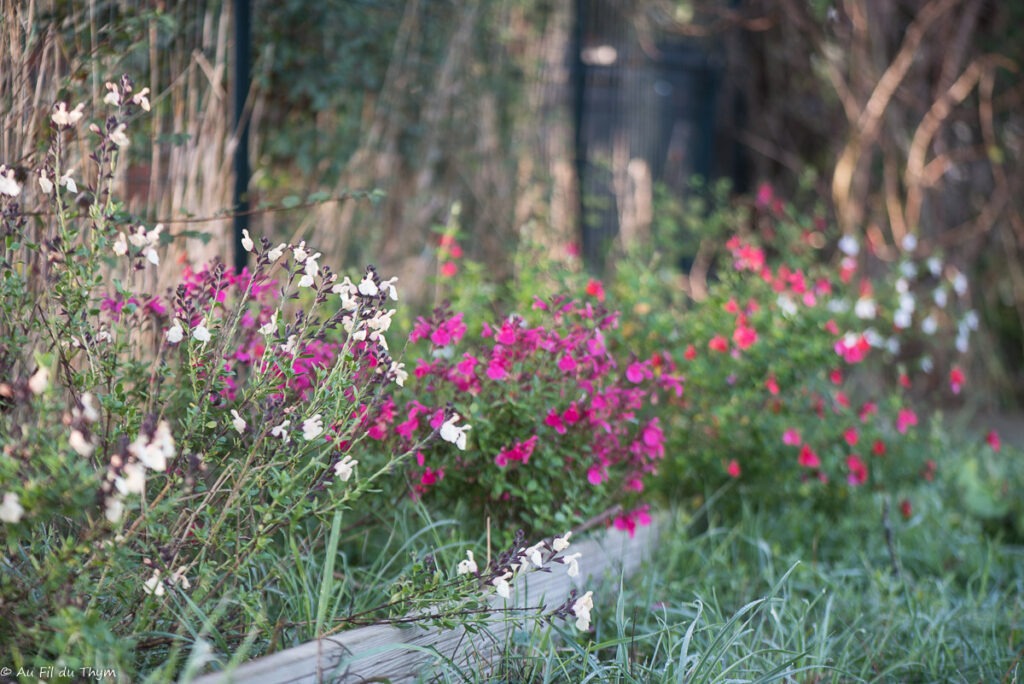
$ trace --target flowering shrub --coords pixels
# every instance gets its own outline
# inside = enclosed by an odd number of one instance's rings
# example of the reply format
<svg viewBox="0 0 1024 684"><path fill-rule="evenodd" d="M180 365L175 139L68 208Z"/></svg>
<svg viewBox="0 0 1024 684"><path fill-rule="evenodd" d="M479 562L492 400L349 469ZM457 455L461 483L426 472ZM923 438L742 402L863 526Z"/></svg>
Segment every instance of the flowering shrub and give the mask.
<svg viewBox="0 0 1024 684"><path fill-rule="evenodd" d="M436 507L450 508L479 522L488 516L505 529L521 526L532 532L576 524L619 503L627 508L615 517L615 525L628 529L647 516L638 501L664 455L664 434L659 419L650 412L651 403L665 392L680 395L683 387L669 368L636 359L620 365L608 351L604 336L617 325L617 317L600 306L555 296L537 301L525 315L514 314L493 324L483 323L479 339L467 339L465 315L442 306L429 317L418 318L409 338L418 357L399 403L368 433L372 439L387 440L394 450L415 450L415 464L409 468L410 493ZM434 430L459 448L454 452L437 443L420 449L414 445Z"/></svg>
<svg viewBox="0 0 1024 684"><path fill-rule="evenodd" d="M0 542L6 550L0 581L0 638L15 667L58 662L72 669L101 663L127 673L152 666L173 677L191 641L200 652L209 645L196 635L208 635L222 655L233 653L248 632L273 633L293 616L271 612L268 598L283 593L270 570L303 549L331 558L339 552L341 517L346 510L370 510L385 481L426 449L439 458L446 439L463 448L466 425L442 409L435 430L422 430L395 450L365 448L396 415L394 393L408 378L403 364L391 357L387 337L398 297L395 278L384 279L371 266L354 282L333 272L307 243L277 244L243 235L255 267L237 274L220 263L184 271L173 291L157 292L152 284L167 232L138 224L110 194L113 171L128 139L127 123L148 106L148 89L136 90L128 77L107 85L109 112L102 125L89 124L96 151L85 165L72 162L66 150L85 120L84 106L54 105L50 146L43 161L26 160L27 170L0 166L0 302ZM324 630L328 617L324 602L311 629ZM35 202L45 220L30 222L25 208ZM278 610L288 611L292 599L283 599ZM480 592L464 584L454 590Z"/></svg>
<svg viewBox="0 0 1024 684"><path fill-rule="evenodd" d="M609 290L609 300L637 319L609 344L648 359L673 357L686 381L686 398L664 415L672 476L663 481L672 493L707 493L730 479L757 493L759 502L784 501L795 493L815 498L823 506L837 506L853 491L899 491L907 485L934 479L936 467L920 424L920 390L927 388L953 399L966 383L961 360L978 317L966 308L966 278L935 255L917 261L913 239L902 245L897 266L869 279L866 272L874 267L852 235L829 241L826 223L793 216L790 209L762 189L753 233L734 234L723 241L716 275L702 301L679 302L655 287L637 287L635 282L654 277L641 262L627 259ZM953 349L942 344L953 337Z"/></svg>

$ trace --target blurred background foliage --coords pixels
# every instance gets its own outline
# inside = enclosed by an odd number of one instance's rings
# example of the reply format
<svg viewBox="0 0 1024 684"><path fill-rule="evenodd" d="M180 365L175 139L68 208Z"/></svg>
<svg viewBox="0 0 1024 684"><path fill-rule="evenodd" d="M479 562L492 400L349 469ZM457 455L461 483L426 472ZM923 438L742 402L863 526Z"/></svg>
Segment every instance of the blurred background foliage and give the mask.
<svg viewBox="0 0 1024 684"><path fill-rule="evenodd" d="M616 267L640 246L701 277L713 269L700 257L722 230L700 230L763 181L816 216L820 206L838 232L862 236L877 272L894 264L904 235L916 234L919 255L940 254L973 276L975 304L992 334L974 347L973 378L986 377L994 403L1024 399L1024 203L1021 5L990 0L530 0L252 0L253 84L246 113L251 124L253 234L312 240L334 264L377 263L385 273L398 273L413 297L425 303L435 271L438 227L450 224L452 206L460 206L460 243L496 283L515 276L518 244L540 245L554 259L573 257L587 238L579 223L584 206L612 215L617 232L601 242L602 258L585 255L595 276ZM119 170L128 209L143 223L164 222L178 239L179 261L230 258L231 156L237 142L231 122L232 3L213 0L90 0L86 2L2 0L0 51L0 160L16 165L43 141L49 108L56 99L89 100L95 117L102 111L103 83L126 72L153 91L154 112L134 139L132 161ZM629 83L646 83L644 71L627 72L603 149L590 147L588 203L579 203L576 128L595 104L573 88L582 72L592 88L605 75L595 65L616 63L624 69L657 63L679 47L705 55L714 80L690 92L713 103L711 125L698 124L681 146L670 136L664 163L645 158L632 132L654 125L649 118L631 126L623 117L650 116ZM685 170L698 145L710 144L704 189L730 182L733 194L698 189L659 165ZM654 89L674 80L663 70L655 73Z"/></svg>

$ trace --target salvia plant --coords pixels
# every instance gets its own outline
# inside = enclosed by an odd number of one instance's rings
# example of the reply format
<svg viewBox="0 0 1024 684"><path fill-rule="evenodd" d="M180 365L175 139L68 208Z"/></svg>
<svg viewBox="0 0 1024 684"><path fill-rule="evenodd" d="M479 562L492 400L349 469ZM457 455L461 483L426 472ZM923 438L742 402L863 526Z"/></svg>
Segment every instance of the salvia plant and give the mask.
<svg viewBox="0 0 1024 684"><path fill-rule="evenodd" d="M312 246L243 237L254 267L237 272L219 262L183 270L175 286L157 292L157 271L165 245L176 238L160 225L143 226L112 193L115 171L130 143L128 126L149 108L148 92L125 77L107 86L105 119L88 124L83 106L56 102L50 116L51 138L43 156L13 168L0 165L0 542L3 546L0 577L0 642L16 667L54 661L73 670L103 662L129 673L153 669L173 677L190 651L208 661L246 647L258 653L275 629L266 598L283 593L287 584L270 571L299 546L333 557L339 550L342 516L356 529L384 505L388 481L415 467L418 454L464 449L468 424L448 405L432 415L433 427L416 431L405 441L379 445L377 430L396 413L396 393L409 377L403 363L392 356L387 339L398 296L396 278L385 278L371 266L353 280L331 270ZM578 558L565 555L565 537L518 548L488 566L441 563L446 580L419 595L435 607L422 615L451 615L487 595L503 595L516 574L537 563L563 562L578 572ZM313 637L358 621L319 610ZM80 134L88 137L93 154L77 163L68 152ZM551 612L589 626L588 607ZM363 612L369 622L409 603L386 601L379 611Z"/></svg>

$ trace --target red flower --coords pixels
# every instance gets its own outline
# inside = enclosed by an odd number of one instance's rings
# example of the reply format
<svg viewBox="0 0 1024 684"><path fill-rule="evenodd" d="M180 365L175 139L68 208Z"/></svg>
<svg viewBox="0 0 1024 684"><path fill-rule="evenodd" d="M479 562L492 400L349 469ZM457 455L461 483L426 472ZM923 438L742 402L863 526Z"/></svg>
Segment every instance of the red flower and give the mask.
<svg viewBox="0 0 1024 684"><path fill-rule="evenodd" d="M602 282L594 279L590 279L587 284L585 290L588 295L596 298L599 302L603 302L605 299L605 293Z"/></svg>
<svg viewBox="0 0 1024 684"><path fill-rule="evenodd" d="M904 519L909 519L912 515L912 508L911 503L905 499L900 502L900 508L901 514Z"/></svg>
<svg viewBox="0 0 1024 684"><path fill-rule="evenodd" d="M859 486L866 482L868 475L867 467L857 454L850 454L845 461L849 472L847 480L851 486Z"/></svg>
<svg viewBox="0 0 1024 684"><path fill-rule="evenodd" d="M771 395L776 396L780 393L780 389L776 379L774 375L770 375L767 379L765 385L767 389Z"/></svg>
<svg viewBox="0 0 1024 684"><path fill-rule="evenodd" d="M993 451L998 452L1001 450L1001 442L1000 438L998 434L995 430L990 430L986 436L985 440L987 444L991 447Z"/></svg>
<svg viewBox="0 0 1024 684"><path fill-rule="evenodd" d="M857 429L854 427L852 427L847 429L844 433L844 440L851 446L856 446L859 440L859 435Z"/></svg>
<svg viewBox="0 0 1024 684"><path fill-rule="evenodd" d="M687 348L684 353L684 358L687 360L692 360L696 357L697 353L694 345L690 344Z"/></svg>
<svg viewBox="0 0 1024 684"><path fill-rule="evenodd" d="M965 381L965 377L963 372L959 367L955 366L950 370L950 383L952 394L959 394Z"/></svg>
<svg viewBox="0 0 1024 684"><path fill-rule="evenodd" d="M884 441L879 439L875 441L872 447L872 453L876 456L884 456L886 452L886 447Z"/></svg>
<svg viewBox="0 0 1024 684"><path fill-rule="evenodd" d="M819 468L821 465L820 459L816 453L807 445L805 443L801 449L798 459L799 465L809 468Z"/></svg>
<svg viewBox="0 0 1024 684"><path fill-rule="evenodd" d="M450 278L455 276L458 272L458 265L451 261L446 261L441 264L440 268L440 272L443 277Z"/></svg>
<svg viewBox="0 0 1024 684"><path fill-rule="evenodd" d="M728 351L728 341L722 335L716 335L710 340L708 345L709 349L713 351L724 352Z"/></svg>

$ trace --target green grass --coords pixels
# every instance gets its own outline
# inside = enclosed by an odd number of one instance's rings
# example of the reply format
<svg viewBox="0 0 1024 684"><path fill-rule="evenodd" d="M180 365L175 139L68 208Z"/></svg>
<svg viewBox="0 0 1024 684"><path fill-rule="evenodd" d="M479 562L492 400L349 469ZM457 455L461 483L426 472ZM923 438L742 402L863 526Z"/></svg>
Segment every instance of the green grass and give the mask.
<svg viewBox="0 0 1024 684"><path fill-rule="evenodd" d="M581 638L568 627L552 626L506 643L507 656L485 673L441 665L431 676L445 681L542 682L1020 682L1024 674L1024 550L986 538L976 524L949 511L938 492L922 492L916 499L919 513L909 521L893 521L900 573L895 572L883 536L880 498L869 498L842 520L826 520L797 504L784 511L761 511L748 506L740 519L693 534L690 516L679 511L644 572L630 579L610 578L600 590L591 639Z"/></svg>

